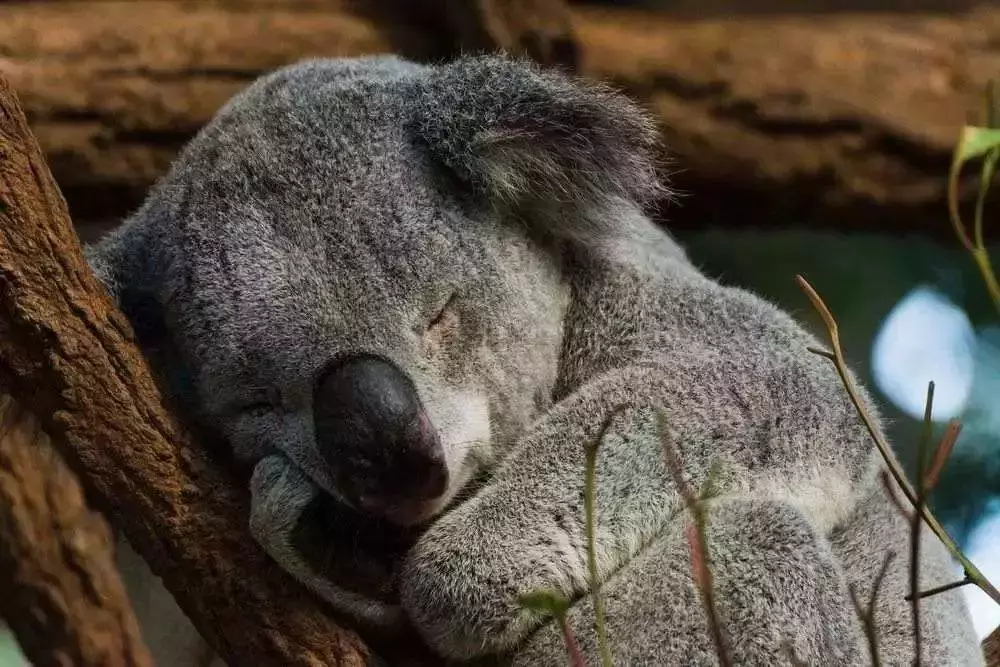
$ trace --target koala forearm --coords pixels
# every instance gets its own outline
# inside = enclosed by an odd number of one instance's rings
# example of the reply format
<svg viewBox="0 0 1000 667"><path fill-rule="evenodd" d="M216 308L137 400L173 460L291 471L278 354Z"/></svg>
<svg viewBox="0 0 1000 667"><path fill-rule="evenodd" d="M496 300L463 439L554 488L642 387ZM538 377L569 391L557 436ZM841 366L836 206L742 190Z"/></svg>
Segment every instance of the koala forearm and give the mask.
<svg viewBox="0 0 1000 667"><path fill-rule="evenodd" d="M747 497L780 498L797 484L817 494L823 484L847 486L845 505L854 501L850 491L852 471L831 464L825 472L833 482L811 477L819 459L787 455L770 461L757 449L783 445L762 438L781 438L781 434L761 430L771 416L736 410L711 393L733 389L710 381L693 388L682 380L698 375L711 379L726 371L710 358L695 361L681 373L653 366L616 371L588 384L556 405L520 442L487 488L440 520L421 539L404 566L401 600L434 647L455 657L508 649L536 627L538 620L520 611L517 597L538 588L550 588L572 599L589 590L584 519L585 450L607 415L622 403L629 408L613 421L599 450L596 474L598 576L603 582L657 536L684 506L670 472L663 463L663 447L654 412L661 408L688 483L696 489L701 485L712 461L719 460L721 474L715 482L720 491ZM820 450L819 444L810 443L810 454ZM636 386L649 390L637 396Z"/></svg>
<svg viewBox="0 0 1000 667"><path fill-rule="evenodd" d="M846 583L825 540L814 532L800 512L779 502L717 499L708 503L706 535L716 611L731 665L761 666L792 664L786 651L791 648L799 664L836 667L870 665L865 640L851 605ZM663 533L602 586L609 646L616 665L719 665L703 599L694 582L686 528L691 516L684 514L671 521ZM551 623L528 639L511 664L515 666L554 664L566 653L560 631ZM599 662L591 597L586 595L574 604L567 618L588 664Z"/></svg>

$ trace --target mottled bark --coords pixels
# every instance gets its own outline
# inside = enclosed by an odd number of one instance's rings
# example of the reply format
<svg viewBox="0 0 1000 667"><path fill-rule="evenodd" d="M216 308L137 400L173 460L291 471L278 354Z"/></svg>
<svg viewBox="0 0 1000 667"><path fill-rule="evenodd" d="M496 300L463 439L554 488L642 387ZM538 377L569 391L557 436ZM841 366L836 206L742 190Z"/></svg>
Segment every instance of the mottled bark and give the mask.
<svg viewBox="0 0 1000 667"><path fill-rule="evenodd" d="M369 652L357 635L334 624L323 606L266 556L249 535L247 488L191 441L165 410L130 327L86 265L62 197L7 81L0 75L0 385L31 410L95 502L151 566L208 641L231 665L363 665Z"/></svg>
<svg viewBox="0 0 1000 667"><path fill-rule="evenodd" d="M136 206L185 141L233 94L261 73L304 57L357 55L393 51L421 59L451 56L460 48L514 47L534 34L572 33L581 73L613 81L640 99L662 120L667 149L680 169L675 183L691 196L665 213L672 226L808 226L950 235L944 208L945 174L960 125L978 112L986 80L1000 70L1000 7L987 7L949 14L841 14L688 18L622 9L575 8L567 17L556 3L501 0L461 3L463 11L440 13L452 0L388 0L382 2L242 0L196 4L177 1L7 3L0 4L0 66L17 88L76 219L118 218ZM543 9L513 11L521 4Z"/></svg>
<svg viewBox="0 0 1000 667"><path fill-rule="evenodd" d="M992 632L983 643L983 647L986 660L987 667L1000 667L1000 627Z"/></svg>
<svg viewBox="0 0 1000 667"><path fill-rule="evenodd" d="M25 655L35 667L63 666L94 667L149 667L153 666L115 565L114 543L110 529L102 517L88 506L80 485L33 416L6 396L0 396L0 592L0 615L14 631Z"/></svg>

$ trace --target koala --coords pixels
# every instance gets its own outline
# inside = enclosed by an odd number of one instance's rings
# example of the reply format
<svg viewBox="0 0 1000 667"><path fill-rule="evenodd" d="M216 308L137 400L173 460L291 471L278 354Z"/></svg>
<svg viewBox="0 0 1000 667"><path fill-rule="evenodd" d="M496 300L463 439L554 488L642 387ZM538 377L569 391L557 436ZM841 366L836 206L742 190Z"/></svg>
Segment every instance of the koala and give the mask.
<svg viewBox="0 0 1000 667"><path fill-rule="evenodd" d="M712 471L713 496L705 501L707 553L720 622L732 664L870 665L869 647L849 591L866 601L886 554L896 552L877 602L878 647L884 664L910 664L913 656L907 560L909 530L877 479L883 465L832 364L806 350L819 343L788 315L755 294L710 280L646 211L669 191L661 181L656 124L634 102L605 86L497 53L422 65L389 55L303 61L265 75L229 101L183 150L143 204L123 225L87 250L89 262L129 319L179 413L219 436L250 473L251 533L273 559L339 613L380 632L412 628L443 661L493 660L506 665L559 665L568 660L559 624L522 604L523 595L545 589L569 600L568 622L584 655L595 664L598 649L590 591L600 585L610 652L620 665L717 664L718 657L692 566L685 501L674 475L699 490ZM961 596L953 591L923 601L924 665L982 665L983 659ZM944 548L925 531L920 585L928 589L958 576ZM600 436L594 484L596 582L589 574L585 505L587 451ZM673 452L679 471L666 464L664 446Z"/></svg>

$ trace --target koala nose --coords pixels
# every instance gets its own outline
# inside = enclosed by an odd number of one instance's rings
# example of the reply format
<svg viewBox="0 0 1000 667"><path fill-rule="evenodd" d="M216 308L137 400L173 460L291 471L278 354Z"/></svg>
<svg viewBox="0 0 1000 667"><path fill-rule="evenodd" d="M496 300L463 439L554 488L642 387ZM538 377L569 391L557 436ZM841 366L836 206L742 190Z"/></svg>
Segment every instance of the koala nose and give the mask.
<svg viewBox="0 0 1000 667"><path fill-rule="evenodd" d="M314 424L319 452L333 473L340 491L363 510L381 513L412 503L426 502L442 496L448 486L448 471L439 437L421 402L415 386L407 374L390 361L376 356L359 355L337 360L322 371L317 380L314 392Z"/></svg>

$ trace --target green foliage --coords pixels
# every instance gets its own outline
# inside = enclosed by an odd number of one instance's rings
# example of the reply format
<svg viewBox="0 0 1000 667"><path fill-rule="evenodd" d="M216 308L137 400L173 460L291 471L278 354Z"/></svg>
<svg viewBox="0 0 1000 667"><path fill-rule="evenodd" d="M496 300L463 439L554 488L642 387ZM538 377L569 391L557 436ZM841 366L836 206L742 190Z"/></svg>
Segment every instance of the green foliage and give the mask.
<svg viewBox="0 0 1000 667"><path fill-rule="evenodd" d="M954 152L948 183L948 197L950 218L956 234L971 256L979 269L987 289L998 311L1000 311L1000 283L993 268L984 238L984 214L986 198L993 181L1000 156L1000 130L997 126L997 111L994 96L994 86L991 82L987 90L986 115L986 126L967 126L963 128ZM959 211L961 173L965 165L975 159L981 159L980 177L973 219L973 230L971 238Z"/></svg>
<svg viewBox="0 0 1000 667"><path fill-rule="evenodd" d="M1000 146L1000 129L985 127L965 126L963 130L955 154L955 160L959 166L974 159L991 154L995 154L996 149Z"/></svg>

